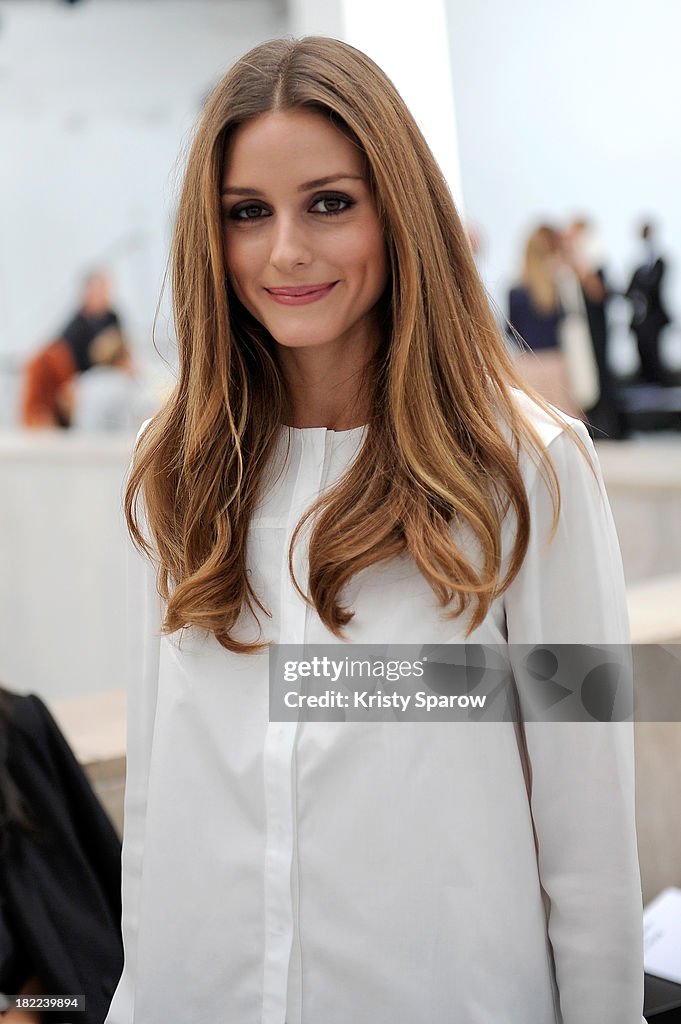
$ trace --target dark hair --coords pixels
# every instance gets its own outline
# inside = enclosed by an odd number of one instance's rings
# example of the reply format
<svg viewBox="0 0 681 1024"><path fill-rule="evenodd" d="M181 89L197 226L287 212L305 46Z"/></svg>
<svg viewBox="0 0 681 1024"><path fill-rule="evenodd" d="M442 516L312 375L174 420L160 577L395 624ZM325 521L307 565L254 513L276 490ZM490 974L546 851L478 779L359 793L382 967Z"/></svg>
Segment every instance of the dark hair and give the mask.
<svg viewBox="0 0 681 1024"><path fill-rule="evenodd" d="M42 835L40 831L31 821L28 815L23 797L11 774L8 763L9 757L9 737L12 726L12 693L0 686L0 852L5 854L11 833L22 833L35 839Z"/></svg>

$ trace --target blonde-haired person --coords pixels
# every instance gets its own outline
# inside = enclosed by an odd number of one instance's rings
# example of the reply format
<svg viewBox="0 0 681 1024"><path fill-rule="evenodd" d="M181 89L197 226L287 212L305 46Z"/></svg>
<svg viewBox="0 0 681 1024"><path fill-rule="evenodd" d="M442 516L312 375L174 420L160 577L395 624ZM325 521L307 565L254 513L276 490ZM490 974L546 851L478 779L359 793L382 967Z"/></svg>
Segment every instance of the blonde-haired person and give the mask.
<svg viewBox="0 0 681 1024"><path fill-rule="evenodd" d="M557 229L547 224L541 224L532 231L526 240L521 279L511 290L509 296L509 321L515 335L520 337L527 347L519 350L516 356L516 370L527 386L542 396L545 400L573 417L583 418L583 410L576 398L570 377L566 355L561 346L561 334L565 313L561 303L560 280L564 262L561 237Z"/></svg>
<svg viewBox="0 0 681 1024"><path fill-rule="evenodd" d="M179 356L177 389L139 438L125 500L134 549L130 573L131 669L123 873L125 965L107 1024L163 1024L178 1020L272 1024L421 1023L640 1024L642 999L641 900L634 823L631 723L463 723L374 721L268 722L268 644L376 644L626 643L627 619L618 546L594 452L584 428L525 394L493 319L446 182L394 86L367 56L339 40L314 38L265 42L238 61L209 97L189 157L173 241L172 278Z"/></svg>

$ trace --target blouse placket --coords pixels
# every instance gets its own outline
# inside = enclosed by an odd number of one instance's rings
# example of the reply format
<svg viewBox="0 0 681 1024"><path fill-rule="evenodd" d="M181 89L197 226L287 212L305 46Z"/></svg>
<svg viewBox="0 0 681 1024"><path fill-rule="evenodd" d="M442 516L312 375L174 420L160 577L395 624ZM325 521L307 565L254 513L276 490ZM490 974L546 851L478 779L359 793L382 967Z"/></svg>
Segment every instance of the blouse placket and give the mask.
<svg viewBox="0 0 681 1024"><path fill-rule="evenodd" d="M266 827L264 890L265 935L262 1024L286 1024L290 968L295 926L294 916L297 903L294 860L295 834L295 748L297 723L270 723L267 727L264 746L264 772ZM288 568L288 551L294 529L304 512L318 497L324 487L327 468L327 430L298 431L297 442L290 457L298 459L297 473L288 514L281 570L280 643L305 644L309 607L295 587ZM299 582L307 579L306 544L298 543L294 551L294 571Z"/></svg>

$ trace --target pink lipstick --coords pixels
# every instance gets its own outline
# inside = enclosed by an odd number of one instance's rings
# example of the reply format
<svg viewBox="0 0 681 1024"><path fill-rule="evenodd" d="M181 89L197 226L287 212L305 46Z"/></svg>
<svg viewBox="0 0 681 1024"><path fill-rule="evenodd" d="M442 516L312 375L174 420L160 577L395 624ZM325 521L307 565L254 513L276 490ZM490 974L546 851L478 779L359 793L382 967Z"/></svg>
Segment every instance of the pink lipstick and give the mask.
<svg viewBox="0 0 681 1024"><path fill-rule="evenodd" d="M329 294L337 282L331 282L326 284L316 285L304 285L265 289L276 302L286 305L301 305L310 303L318 300Z"/></svg>

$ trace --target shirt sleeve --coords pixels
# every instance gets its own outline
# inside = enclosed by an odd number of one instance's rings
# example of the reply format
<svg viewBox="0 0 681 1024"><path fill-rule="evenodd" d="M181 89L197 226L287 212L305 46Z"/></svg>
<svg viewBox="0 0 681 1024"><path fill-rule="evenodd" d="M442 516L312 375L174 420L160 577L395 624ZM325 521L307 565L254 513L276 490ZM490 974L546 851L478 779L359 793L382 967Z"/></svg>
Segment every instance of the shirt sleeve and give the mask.
<svg viewBox="0 0 681 1024"><path fill-rule="evenodd" d="M526 722L523 727L529 796L535 831L540 878L547 908L548 932L552 949L563 1024L641 1024L643 997L642 901L635 826L633 729L631 722ZM625 588L618 541L595 450L583 424L572 421L588 452L592 467L570 437L562 430L550 443L549 452L557 472L561 493L561 511L556 536L549 542L553 510L550 492L538 473L530 489L531 540L521 571L504 595L509 644L629 644L629 632ZM524 697L519 680L521 715Z"/></svg>
<svg viewBox="0 0 681 1024"><path fill-rule="evenodd" d="M127 559L127 664L128 692L126 778L124 805L124 828L122 852L122 926L124 953L123 971L104 1024L133 1024L137 967L137 943L139 926L149 774L153 738L158 680L162 605L157 589L155 566L128 541Z"/></svg>

